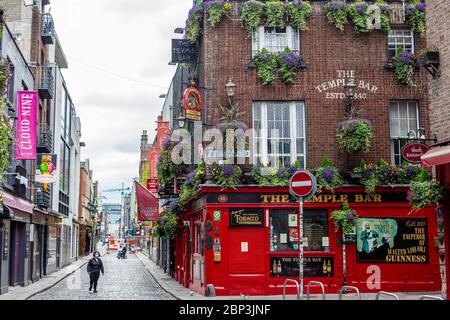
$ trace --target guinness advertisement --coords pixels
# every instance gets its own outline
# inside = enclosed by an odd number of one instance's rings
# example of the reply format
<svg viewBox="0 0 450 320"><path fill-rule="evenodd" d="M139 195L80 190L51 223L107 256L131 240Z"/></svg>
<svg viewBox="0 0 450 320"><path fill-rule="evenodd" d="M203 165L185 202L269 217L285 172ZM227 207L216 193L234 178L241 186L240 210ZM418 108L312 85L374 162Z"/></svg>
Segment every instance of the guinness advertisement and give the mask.
<svg viewBox="0 0 450 320"><path fill-rule="evenodd" d="M304 277L334 277L334 259L331 257L304 257ZM281 276L284 277L299 277L299 257L270 257L270 275L273 277Z"/></svg>
<svg viewBox="0 0 450 320"><path fill-rule="evenodd" d="M407 194L406 192L398 192L382 193L372 196L363 192L357 193L340 193L336 192L335 194L327 193L322 193L314 195L312 199L304 202L307 203L343 203L347 201L351 204L366 203L391 203L395 202L408 203ZM297 200L293 196L288 193L233 193L221 194L211 193L207 195L207 203L259 203L268 204L291 203L297 203Z"/></svg>
<svg viewBox="0 0 450 320"><path fill-rule="evenodd" d="M229 222L230 227L264 227L264 213L263 209L244 208L244 209L238 208L240 209L230 209L230 215L229 213L230 220L230 224Z"/></svg>
<svg viewBox="0 0 450 320"><path fill-rule="evenodd" d="M357 258L358 262L376 263L407 264L423 264L428 263L428 238L427 240L428 227L426 219L412 219L388 218L384 219L374 218L362 218L357 220L357 225L356 229L357 235Z"/></svg>

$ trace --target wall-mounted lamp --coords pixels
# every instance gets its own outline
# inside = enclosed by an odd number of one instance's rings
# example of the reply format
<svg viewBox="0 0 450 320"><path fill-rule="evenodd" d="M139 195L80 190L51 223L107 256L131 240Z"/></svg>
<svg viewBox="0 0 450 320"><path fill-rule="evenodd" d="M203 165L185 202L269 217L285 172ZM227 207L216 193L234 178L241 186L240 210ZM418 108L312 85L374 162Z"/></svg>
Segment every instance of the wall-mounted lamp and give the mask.
<svg viewBox="0 0 450 320"><path fill-rule="evenodd" d="M354 105L353 107L354 102L354 98L355 94L354 90L356 87L356 85L353 78L348 78L350 79L346 79L344 87L346 91L346 111L350 118L353 117L354 113Z"/></svg>
<svg viewBox="0 0 450 320"><path fill-rule="evenodd" d="M233 97L234 97L237 85L230 79L229 79L226 85L225 85L228 98L229 106L230 107L232 107L233 103Z"/></svg>
<svg viewBox="0 0 450 320"><path fill-rule="evenodd" d="M422 140L426 139L425 133L426 133L425 129L421 127L416 131L412 130L408 132L407 137L409 139L422 139Z"/></svg>
<svg viewBox="0 0 450 320"><path fill-rule="evenodd" d="M180 129L183 128L184 128L186 119L180 114L181 115L177 118L176 119L178 123L178 125Z"/></svg>

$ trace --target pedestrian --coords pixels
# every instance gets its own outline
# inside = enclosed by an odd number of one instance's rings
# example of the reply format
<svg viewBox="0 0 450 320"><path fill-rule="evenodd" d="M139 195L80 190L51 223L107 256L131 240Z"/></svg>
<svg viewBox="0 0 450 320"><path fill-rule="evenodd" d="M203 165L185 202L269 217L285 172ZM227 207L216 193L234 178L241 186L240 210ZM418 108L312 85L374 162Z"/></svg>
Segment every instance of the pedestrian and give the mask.
<svg viewBox="0 0 450 320"><path fill-rule="evenodd" d="M91 292L93 288L94 289L93 293L97 293L97 288L98 280L100 276L100 271L104 276L104 269L103 264L100 258L100 253L96 250L93 254L93 258L90 259L87 266L87 272L89 273L90 279L90 283L89 292Z"/></svg>

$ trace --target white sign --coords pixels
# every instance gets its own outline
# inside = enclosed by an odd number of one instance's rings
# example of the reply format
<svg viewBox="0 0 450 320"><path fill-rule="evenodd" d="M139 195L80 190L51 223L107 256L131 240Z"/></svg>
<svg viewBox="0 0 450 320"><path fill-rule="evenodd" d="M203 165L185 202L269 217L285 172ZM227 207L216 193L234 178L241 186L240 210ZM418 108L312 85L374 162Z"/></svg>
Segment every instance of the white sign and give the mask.
<svg viewBox="0 0 450 320"><path fill-rule="evenodd" d="M55 175L35 175L35 180L37 183L48 184L56 183L57 181L57 179Z"/></svg>
<svg viewBox="0 0 450 320"><path fill-rule="evenodd" d="M329 246L329 237L322 237L322 246L327 247Z"/></svg>
<svg viewBox="0 0 450 320"><path fill-rule="evenodd" d="M285 233L281 233L280 236L280 243L283 244L287 243L287 234Z"/></svg>
<svg viewBox="0 0 450 320"><path fill-rule="evenodd" d="M337 70L337 78L321 83L314 88L320 93L324 93L326 99L335 100L343 100L347 98L346 87L350 85L354 85L354 94L353 99L358 100L364 100L368 98L368 94L374 94L378 92L378 87L365 80L356 80L356 74L354 70Z"/></svg>
<svg viewBox="0 0 450 320"><path fill-rule="evenodd" d="M289 220L289 227L298 227L298 218L297 220L298 215L296 214L289 214L288 218Z"/></svg>
<svg viewBox="0 0 450 320"><path fill-rule="evenodd" d="M241 242L241 252L248 252L248 242Z"/></svg>

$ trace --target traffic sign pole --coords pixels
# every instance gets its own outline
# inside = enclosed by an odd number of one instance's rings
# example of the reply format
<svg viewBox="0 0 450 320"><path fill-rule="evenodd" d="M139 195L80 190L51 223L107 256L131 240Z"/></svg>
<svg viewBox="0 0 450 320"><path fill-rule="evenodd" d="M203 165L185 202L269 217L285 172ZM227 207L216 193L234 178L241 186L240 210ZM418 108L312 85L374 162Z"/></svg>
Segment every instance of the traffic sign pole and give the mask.
<svg viewBox="0 0 450 320"><path fill-rule="evenodd" d="M300 246L299 255L299 268L300 288L300 299L303 300L304 290L303 281L304 283L304 257L303 236L303 200L304 202L303 197L299 197L299 207L300 205L299 212L299 242Z"/></svg>
<svg viewBox="0 0 450 320"><path fill-rule="evenodd" d="M302 301L304 297L304 245L303 241L304 227L303 223L304 209L304 200L308 200L316 193L317 189L317 181L314 175L310 171L301 170L294 174L290 182L290 190L291 194L297 198L299 202L299 216L298 220L299 236L299 271L300 289L299 296Z"/></svg>

